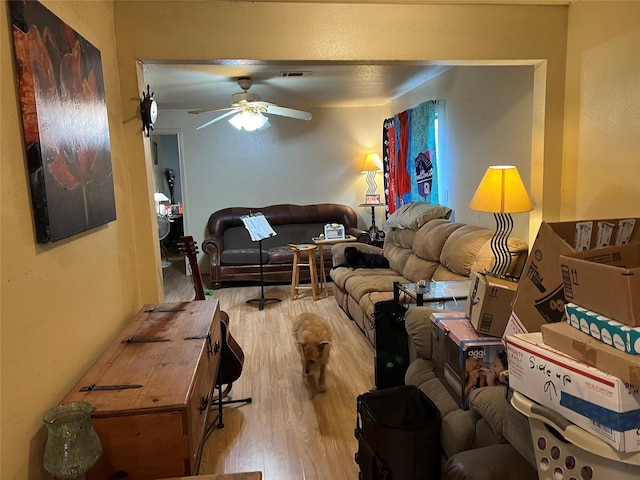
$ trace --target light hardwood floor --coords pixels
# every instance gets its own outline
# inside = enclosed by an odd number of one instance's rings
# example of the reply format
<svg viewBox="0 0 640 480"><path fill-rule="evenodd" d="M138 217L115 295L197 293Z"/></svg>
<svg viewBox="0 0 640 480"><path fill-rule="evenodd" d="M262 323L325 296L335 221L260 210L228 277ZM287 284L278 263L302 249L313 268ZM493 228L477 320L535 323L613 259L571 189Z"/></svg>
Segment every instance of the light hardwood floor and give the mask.
<svg viewBox="0 0 640 480"><path fill-rule="evenodd" d="M290 285L265 285L265 298L280 298L282 302L266 305L262 312L256 304L246 304L247 300L260 297L260 287L238 287L215 290L210 298L218 299L230 318L229 331L244 351L245 359L242 375L233 385L230 398L252 397L253 403L225 406L223 415L224 429L213 428L205 444L199 474L262 471L264 480L357 480L359 469L354 460L357 444L354 435L357 396L374 387L373 349L355 325L340 308L332 295L332 284L329 282L329 296L313 301L310 296L289 301ZM296 314L310 310L327 318L332 326L334 337L327 374L327 392L313 396L303 381L298 353L293 340L291 326ZM172 266L164 269L165 301L185 301L193 299L194 292L190 278L183 275L184 262L174 258ZM211 419L217 412L211 411Z"/></svg>

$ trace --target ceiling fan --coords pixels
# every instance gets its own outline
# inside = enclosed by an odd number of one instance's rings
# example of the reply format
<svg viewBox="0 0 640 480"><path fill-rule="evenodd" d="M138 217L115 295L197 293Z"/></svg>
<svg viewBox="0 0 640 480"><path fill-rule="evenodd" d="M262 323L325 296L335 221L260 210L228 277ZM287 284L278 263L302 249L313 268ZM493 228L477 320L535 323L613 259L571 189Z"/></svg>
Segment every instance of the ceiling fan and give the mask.
<svg viewBox="0 0 640 480"><path fill-rule="evenodd" d="M249 131L260 129L268 128L270 124L265 114L276 115L309 121L314 117L310 112L279 106L275 104L263 101L260 98L257 94L249 93L248 90L252 86L252 82L250 78L243 77L238 79L238 84L243 91L232 95L232 101L231 106L225 108L192 110L187 113L194 114L210 113L219 112L226 112L221 115L197 127L197 131L227 117L234 115L229 121L233 125L239 130L243 128Z"/></svg>

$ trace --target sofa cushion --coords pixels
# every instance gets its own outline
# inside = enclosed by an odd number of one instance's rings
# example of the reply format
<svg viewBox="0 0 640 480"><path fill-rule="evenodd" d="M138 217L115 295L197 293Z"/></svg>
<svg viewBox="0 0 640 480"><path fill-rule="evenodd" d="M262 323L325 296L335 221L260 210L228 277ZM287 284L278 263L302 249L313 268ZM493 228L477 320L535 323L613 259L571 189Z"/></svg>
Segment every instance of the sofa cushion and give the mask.
<svg viewBox="0 0 640 480"><path fill-rule="evenodd" d="M363 313L363 318L367 321L369 325L373 325L374 321L375 304L378 302L392 300L393 298L393 291L371 291L359 298L358 306Z"/></svg>
<svg viewBox="0 0 640 480"><path fill-rule="evenodd" d="M280 246L268 249L268 263L272 264L276 264L293 263L293 252L291 248L287 246Z"/></svg>
<svg viewBox="0 0 640 480"><path fill-rule="evenodd" d="M420 391L421 390L431 399L438 409L443 419L452 412L456 410L460 410L459 406L445 387L439 378L433 378L428 380L419 386Z"/></svg>
<svg viewBox="0 0 640 480"><path fill-rule="evenodd" d="M464 224L441 219L435 219L427 224L416 233L410 247L416 255L426 260L440 262L442 250L445 244L449 238L455 231L464 226Z"/></svg>
<svg viewBox="0 0 640 480"><path fill-rule="evenodd" d="M312 238L317 237L324 232L324 224L320 223L295 223L291 223L278 225L273 225L273 229L277 233L276 237L272 237L270 238L277 242L277 246L286 245L290 243L296 244L303 243L312 243Z"/></svg>
<svg viewBox="0 0 640 480"><path fill-rule="evenodd" d="M437 218L443 218L448 219L453 211L450 208L442 205L434 204L430 204L423 202L413 202L403 206L390 215L386 222L386 226L390 228L410 229L416 231L430 220Z"/></svg>
<svg viewBox="0 0 640 480"><path fill-rule="evenodd" d="M347 263L344 254L344 250L349 247L356 247L360 252L381 254L383 250L379 247L373 245L356 242L343 242L332 245L327 245L324 247L329 247L333 260L333 266L343 265ZM325 254L326 250L324 250L323 255Z"/></svg>
<svg viewBox="0 0 640 480"><path fill-rule="evenodd" d="M483 418L479 418L476 424L475 441L472 448L480 448L502 443L506 443L506 439L501 435L496 437L495 433L488 422Z"/></svg>
<svg viewBox="0 0 640 480"><path fill-rule="evenodd" d="M452 272L446 267L442 265L439 265L433 275L432 280L435 281L440 281L463 280L467 280L470 278L465 275L462 275ZM485 272L484 269L479 271Z"/></svg>
<svg viewBox="0 0 640 480"><path fill-rule="evenodd" d="M523 267L518 260L522 257L526 258L528 251L528 244L524 241L515 237L510 237L507 242L508 248L511 253L511 263L508 269L508 273L519 277L520 271L514 271L518 266ZM495 260L494 254L491 250L491 242L487 241L481 248L471 266L471 271L479 272L483 272L492 268Z"/></svg>
<svg viewBox="0 0 640 480"><path fill-rule="evenodd" d="M412 253L407 259L403 271L403 276L410 280L412 282L416 282L420 280L430 281L432 278L439 264L438 262L430 261L424 259Z"/></svg>
<svg viewBox="0 0 640 480"><path fill-rule="evenodd" d="M457 453L468 450L474 446L474 441L476 437L476 423L478 420L472 412L461 409L456 409L442 419L441 432L441 446L446 456L449 457Z"/></svg>
<svg viewBox="0 0 640 480"><path fill-rule="evenodd" d="M244 249L234 249L224 250L221 255L221 264L226 265L251 265L260 263L260 250L257 248L248 248ZM262 251L262 263L268 263L269 259L269 255L267 251Z"/></svg>
<svg viewBox="0 0 640 480"><path fill-rule="evenodd" d="M494 233L486 228L470 225L464 225L452 232L443 246L440 258L440 263L452 272L461 275L469 277L470 273L478 254L485 243L489 242ZM487 267L488 271L493 267L490 263Z"/></svg>
<svg viewBox="0 0 640 480"><path fill-rule="evenodd" d="M423 306L410 309L405 316L405 326L410 340L414 345L417 353L419 357L429 359L432 357L432 333L433 323L430 318L431 314L438 311L438 310Z"/></svg>
<svg viewBox="0 0 640 480"><path fill-rule="evenodd" d="M483 448L476 448L459 453L450 458L442 468L442 480L449 480L538 480L539 476L536 469L509 444L487 446Z"/></svg>
<svg viewBox="0 0 640 480"><path fill-rule="evenodd" d="M502 438L503 426L502 422L503 420L505 404L506 387L502 385L496 386L482 387L472 391L469 398L469 403L470 409L486 420L493 433L496 438Z"/></svg>
<svg viewBox="0 0 640 480"><path fill-rule="evenodd" d="M411 249L416 233L415 231L408 229L401 229L389 228L386 234L384 246L385 246L385 250L392 245L407 249Z"/></svg>
<svg viewBox="0 0 640 480"><path fill-rule="evenodd" d="M357 299L361 298L365 295L371 292L389 292L393 293L393 281L404 282L408 280L391 269L360 269L352 270L344 267L339 270L345 269L354 272L359 272L346 279L345 286L350 295Z"/></svg>
<svg viewBox="0 0 640 480"><path fill-rule="evenodd" d="M258 249L257 243L252 241L250 235L244 226L234 226L223 231L224 244L228 246L228 250ZM267 250L266 243L263 243L263 249Z"/></svg>
<svg viewBox="0 0 640 480"><path fill-rule="evenodd" d="M418 358L409 365L405 374L405 384L410 385L418 386L427 381L435 378L435 375L431 361L423 358Z"/></svg>
<svg viewBox="0 0 640 480"><path fill-rule="evenodd" d="M389 277L398 280L400 278L406 280L391 269L355 269L348 267L333 267L329 274L334 283L341 288L348 290L351 295L358 299L361 296L355 295L355 287L361 295L370 291L376 291L381 289L376 287L375 282L378 277ZM361 283L367 285L363 288L359 288ZM350 279L355 279L355 283L349 283ZM385 289L385 291L393 291L392 285L390 289Z"/></svg>

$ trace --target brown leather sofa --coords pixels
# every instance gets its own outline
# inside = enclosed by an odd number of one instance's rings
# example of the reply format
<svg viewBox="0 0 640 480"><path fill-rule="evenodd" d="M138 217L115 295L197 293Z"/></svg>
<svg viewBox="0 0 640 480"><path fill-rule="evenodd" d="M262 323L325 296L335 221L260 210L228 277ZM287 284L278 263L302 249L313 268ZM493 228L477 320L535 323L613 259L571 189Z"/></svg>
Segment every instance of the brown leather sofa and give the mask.
<svg viewBox="0 0 640 480"><path fill-rule="evenodd" d="M369 243L369 233L358 228L358 217L351 207L339 204L324 203L313 205L303 205L283 204L252 208L240 207L226 208L213 213L210 217L207 224L208 237L202 242L202 248L209 256L210 286L215 289L221 288L224 282L253 281L260 281L260 258L258 242L253 242L242 221L242 216L259 212L263 214L277 235L263 240L262 247L263 276L265 282L285 283L291 280L293 253L288 244L313 243L311 239L323 233L325 225L329 223L343 224L346 234L355 236L359 242ZM332 267L331 245L325 245L323 253L326 272ZM301 281L309 281L309 274L307 269L300 269Z"/></svg>

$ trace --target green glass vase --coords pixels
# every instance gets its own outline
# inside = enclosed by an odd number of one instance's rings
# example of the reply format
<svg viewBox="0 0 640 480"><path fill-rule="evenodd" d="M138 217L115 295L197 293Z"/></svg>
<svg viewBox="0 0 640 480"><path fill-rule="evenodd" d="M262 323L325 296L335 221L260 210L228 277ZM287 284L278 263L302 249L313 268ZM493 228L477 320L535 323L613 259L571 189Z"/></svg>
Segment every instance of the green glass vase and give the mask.
<svg viewBox="0 0 640 480"><path fill-rule="evenodd" d="M91 413L94 409L91 404L84 402L72 402L59 405L47 411L42 418L48 430L48 434L44 456L44 468L53 476L60 479L73 479L85 473L96 463L102 452L102 445L91 423Z"/></svg>

